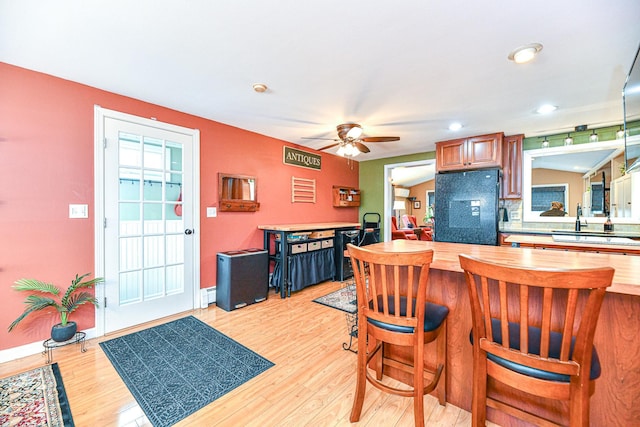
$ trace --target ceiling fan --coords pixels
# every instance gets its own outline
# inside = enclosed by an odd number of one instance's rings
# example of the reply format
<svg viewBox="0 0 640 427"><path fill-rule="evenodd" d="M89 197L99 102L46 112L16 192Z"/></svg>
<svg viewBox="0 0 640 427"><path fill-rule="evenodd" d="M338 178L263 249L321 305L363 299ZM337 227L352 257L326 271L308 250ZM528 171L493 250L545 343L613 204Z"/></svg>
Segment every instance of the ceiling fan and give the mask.
<svg viewBox="0 0 640 427"><path fill-rule="evenodd" d="M339 146L337 153L337 155L354 157L361 153L366 153L370 152L369 148L362 143L365 142L372 143L398 141L400 138L396 136L370 137L362 136L362 129L361 125L353 123L346 123L337 126L338 135L339 139L331 138L336 143L317 149L320 151ZM315 139L322 139L320 138L312 138Z"/></svg>

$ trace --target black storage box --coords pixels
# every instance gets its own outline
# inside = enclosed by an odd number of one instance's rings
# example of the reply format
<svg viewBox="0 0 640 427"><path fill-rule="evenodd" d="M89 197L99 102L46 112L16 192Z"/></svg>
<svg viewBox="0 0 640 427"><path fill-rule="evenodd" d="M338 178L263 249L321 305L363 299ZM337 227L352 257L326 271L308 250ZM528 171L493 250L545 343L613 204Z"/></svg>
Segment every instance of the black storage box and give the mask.
<svg viewBox="0 0 640 427"><path fill-rule="evenodd" d="M268 292L268 251L263 249L247 249L243 250L223 252L217 254L216 305L224 310L229 311L266 300Z"/></svg>

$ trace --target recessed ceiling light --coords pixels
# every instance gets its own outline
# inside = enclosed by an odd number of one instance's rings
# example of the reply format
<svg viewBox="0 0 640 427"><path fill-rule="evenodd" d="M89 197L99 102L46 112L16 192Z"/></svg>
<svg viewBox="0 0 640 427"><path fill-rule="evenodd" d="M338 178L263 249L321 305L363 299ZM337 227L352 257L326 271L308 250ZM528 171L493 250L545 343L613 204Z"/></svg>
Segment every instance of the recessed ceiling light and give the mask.
<svg viewBox="0 0 640 427"><path fill-rule="evenodd" d="M529 62L535 57L537 53L541 51L543 47L540 43L533 43L523 46L519 47L515 49L508 55L508 59L515 62L519 64Z"/></svg>
<svg viewBox="0 0 640 427"><path fill-rule="evenodd" d="M550 104L546 104L541 106L535 111L539 114L548 114L556 110L557 110L558 107Z"/></svg>
<svg viewBox="0 0 640 427"><path fill-rule="evenodd" d="M259 93L262 93L266 91L268 89L266 85L261 83L257 83L253 85L254 92L255 91Z"/></svg>
<svg viewBox="0 0 640 427"><path fill-rule="evenodd" d="M461 129L463 127L461 123L456 122L449 124L449 130L453 131L457 131Z"/></svg>

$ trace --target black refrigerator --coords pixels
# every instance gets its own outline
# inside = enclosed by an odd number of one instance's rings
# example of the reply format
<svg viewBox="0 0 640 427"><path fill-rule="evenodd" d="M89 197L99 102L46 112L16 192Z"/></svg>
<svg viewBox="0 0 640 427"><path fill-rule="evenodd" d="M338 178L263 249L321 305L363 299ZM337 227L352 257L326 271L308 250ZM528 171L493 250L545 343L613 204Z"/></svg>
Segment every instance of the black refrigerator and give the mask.
<svg viewBox="0 0 640 427"><path fill-rule="evenodd" d="M439 173L435 175L435 227L434 240L442 242L468 243L473 244L498 245L498 227L499 223L498 208L500 189L500 169L486 169L481 170Z"/></svg>

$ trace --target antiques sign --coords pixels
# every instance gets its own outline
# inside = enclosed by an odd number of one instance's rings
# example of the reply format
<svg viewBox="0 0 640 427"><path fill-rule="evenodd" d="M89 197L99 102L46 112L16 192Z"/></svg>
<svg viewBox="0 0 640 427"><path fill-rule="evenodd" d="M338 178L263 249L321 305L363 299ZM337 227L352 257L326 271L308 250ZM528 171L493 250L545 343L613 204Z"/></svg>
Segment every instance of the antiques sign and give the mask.
<svg viewBox="0 0 640 427"><path fill-rule="evenodd" d="M283 146L283 160L284 164L313 169L317 170L321 170L321 155L311 153L303 151L286 146Z"/></svg>

